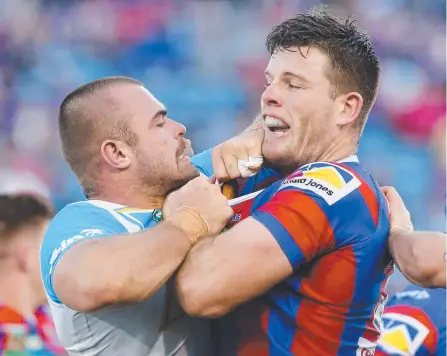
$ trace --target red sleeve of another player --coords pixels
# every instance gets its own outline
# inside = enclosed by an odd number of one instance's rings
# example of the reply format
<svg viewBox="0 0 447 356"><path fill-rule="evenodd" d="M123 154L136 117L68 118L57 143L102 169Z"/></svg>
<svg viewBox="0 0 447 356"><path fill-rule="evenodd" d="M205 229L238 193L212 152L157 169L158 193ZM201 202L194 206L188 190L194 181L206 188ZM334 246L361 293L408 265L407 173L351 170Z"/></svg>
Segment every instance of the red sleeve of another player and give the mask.
<svg viewBox="0 0 447 356"><path fill-rule="evenodd" d="M301 263L309 261L319 254L334 248L334 233L325 213L317 202L316 197L311 193L295 190L283 190L276 193L271 200L259 208L252 216L266 227L272 234L289 260L294 269L298 267Z"/></svg>

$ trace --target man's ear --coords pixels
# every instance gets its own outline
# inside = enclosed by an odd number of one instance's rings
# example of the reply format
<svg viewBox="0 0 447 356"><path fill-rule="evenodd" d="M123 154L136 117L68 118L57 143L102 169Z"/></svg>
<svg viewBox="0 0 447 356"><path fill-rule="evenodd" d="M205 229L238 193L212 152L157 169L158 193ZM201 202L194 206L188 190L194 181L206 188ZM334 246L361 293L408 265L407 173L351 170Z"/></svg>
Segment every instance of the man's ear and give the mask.
<svg viewBox="0 0 447 356"><path fill-rule="evenodd" d="M121 170L126 169L130 166L131 162L130 156L131 152L130 147L122 141L111 140L107 140L102 143L101 148L101 156L110 166Z"/></svg>
<svg viewBox="0 0 447 356"><path fill-rule="evenodd" d="M339 109L336 115L336 124L341 127L353 122L358 119L363 106L363 99L361 95L357 92L351 92L340 96L335 100L339 101Z"/></svg>

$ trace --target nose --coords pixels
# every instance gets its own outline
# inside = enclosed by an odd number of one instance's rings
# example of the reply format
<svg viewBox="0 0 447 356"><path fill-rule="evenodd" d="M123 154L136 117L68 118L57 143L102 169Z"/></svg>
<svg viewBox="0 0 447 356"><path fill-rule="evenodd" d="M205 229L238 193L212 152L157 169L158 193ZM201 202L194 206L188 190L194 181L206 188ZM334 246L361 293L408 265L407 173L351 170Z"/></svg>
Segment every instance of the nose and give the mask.
<svg viewBox="0 0 447 356"><path fill-rule="evenodd" d="M280 106L282 105L282 101L281 97L279 93L279 89L276 85L272 84L270 84L264 91L261 97L261 104L267 106Z"/></svg>
<svg viewBox="0 0 447 356"><path fill-rule="evenodd" d="M182 124L178 122L171 119L170 119L173 129L174 135L176 138L180 138L185 136L186 132L186 127Z"/></svg>

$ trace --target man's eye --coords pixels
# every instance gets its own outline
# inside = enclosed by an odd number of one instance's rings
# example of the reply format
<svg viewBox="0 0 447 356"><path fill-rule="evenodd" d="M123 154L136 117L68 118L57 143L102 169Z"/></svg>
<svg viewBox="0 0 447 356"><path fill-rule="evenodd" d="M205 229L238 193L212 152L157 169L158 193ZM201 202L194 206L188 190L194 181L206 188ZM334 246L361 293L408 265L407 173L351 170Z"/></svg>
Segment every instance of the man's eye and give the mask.
<svg viewBox="0 0 447 356"><path fill-rule="evenodd" d="M264 85L265 88L269 87L271 83L268 83Z"/></svg>
<svg viewBox="0 0 447 356"><path fill-rule="evenodd" d="M164 126L166 122L164 121L159 123L155 126L159 127L163 127Z"/></svg>
<svg viewBox="0 0 447 356"><path fill-rule="evenodd" d="M287 85L289 89L299 89L303 87L293 85L293 84L290 83Z"/></svg>

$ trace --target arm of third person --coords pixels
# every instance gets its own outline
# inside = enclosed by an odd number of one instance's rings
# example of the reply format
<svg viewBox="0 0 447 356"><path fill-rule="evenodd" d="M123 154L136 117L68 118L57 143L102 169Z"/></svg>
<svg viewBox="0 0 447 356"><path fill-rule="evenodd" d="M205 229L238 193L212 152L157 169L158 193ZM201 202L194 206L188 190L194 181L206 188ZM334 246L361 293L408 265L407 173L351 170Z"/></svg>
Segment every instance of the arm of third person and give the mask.
<svg viewBox="0 0 447 356"><path fill-rule="evenodd" d="M389 202L391 227L389 242L389 249L397 265L406 278L412 282L420 286L429 288L446 287L446 235L442 233L426 231L413 231L413 227L409 213L404 204L400 196L394 188L390 187L384 187L383 190Z"/></svg>

